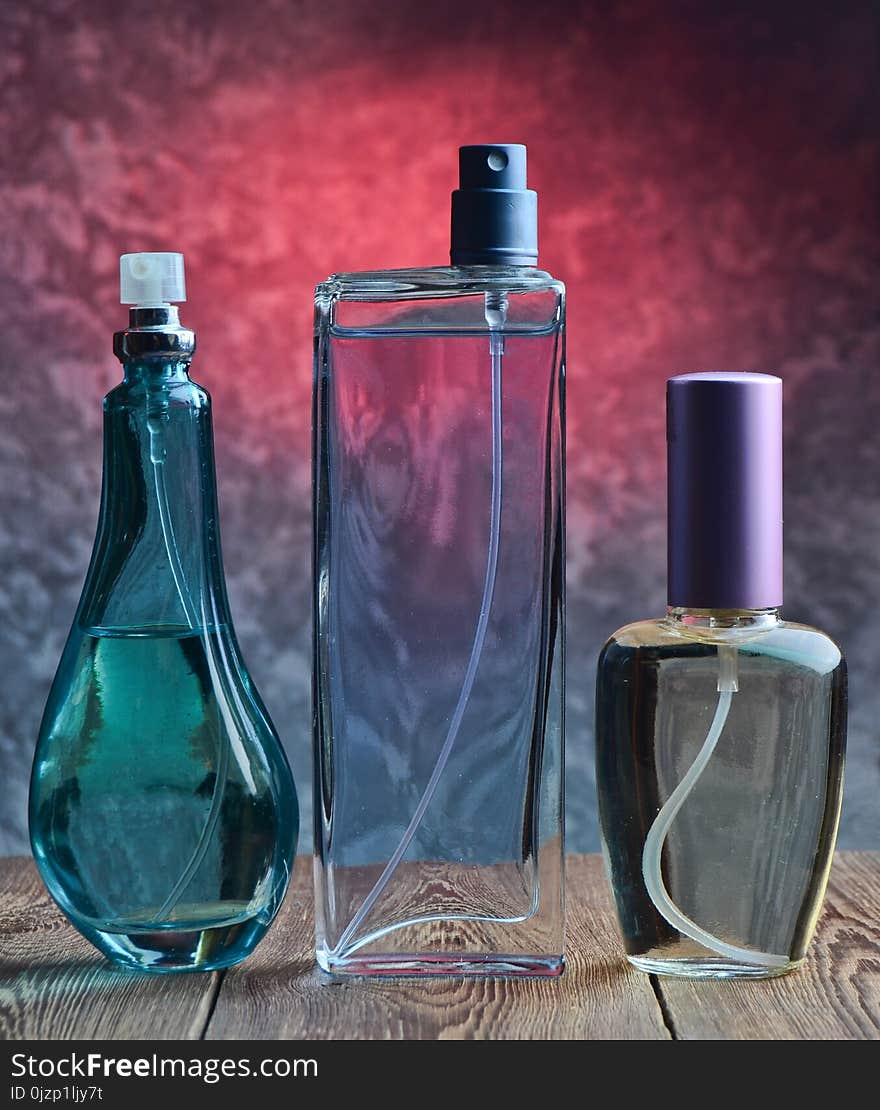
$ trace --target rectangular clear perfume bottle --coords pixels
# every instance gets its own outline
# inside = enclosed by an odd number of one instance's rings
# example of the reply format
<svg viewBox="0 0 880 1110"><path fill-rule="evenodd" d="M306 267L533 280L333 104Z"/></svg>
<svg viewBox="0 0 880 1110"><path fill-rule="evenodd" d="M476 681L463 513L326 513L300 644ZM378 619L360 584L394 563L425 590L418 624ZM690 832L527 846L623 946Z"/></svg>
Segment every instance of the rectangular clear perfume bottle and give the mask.
<svg viewBox="0 0 880 1110"><path fill-rule="evenodd" d="M559 974L563 959L563 630L564 624L563 285L532 266L510 263L336 275L318 287L316 296L314 700L317 959L324 970L366 974Z"/></svg>

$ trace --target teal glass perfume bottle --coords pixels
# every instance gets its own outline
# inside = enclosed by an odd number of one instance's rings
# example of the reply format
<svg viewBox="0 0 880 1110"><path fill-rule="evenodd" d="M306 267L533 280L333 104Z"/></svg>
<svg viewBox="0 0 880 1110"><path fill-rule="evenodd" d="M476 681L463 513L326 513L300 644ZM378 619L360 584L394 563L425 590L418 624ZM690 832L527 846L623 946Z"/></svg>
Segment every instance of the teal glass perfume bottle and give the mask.
<svg viewBox="0 0 880 1110"><path fill-rule="evenodd" d="M220 552L209 395L188 374L195 335L180 326L174 301L184 300L182 255L144 254L122 256L122 303L131 304L129 329L114 336L114 350L124 366L124 379L104 401L104 472L100 519L87 581L44 713L31 780L30 829L34 857L50 893L74 926L113 961L128 966L158 971L222 968L243 960L262 937L280 905L287 886L299 826L296 793L286 757L241 656L230 619Z"/></svg>

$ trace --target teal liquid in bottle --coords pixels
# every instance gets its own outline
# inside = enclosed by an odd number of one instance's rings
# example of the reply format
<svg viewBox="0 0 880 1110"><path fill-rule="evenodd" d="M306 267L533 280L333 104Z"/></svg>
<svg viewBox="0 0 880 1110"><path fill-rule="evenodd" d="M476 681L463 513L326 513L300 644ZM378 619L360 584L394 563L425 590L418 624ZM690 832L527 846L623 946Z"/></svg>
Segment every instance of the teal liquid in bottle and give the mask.
<svg viewBox="0 0 880 1110"><path fill-rule="evenodd" d="M298 829L297 795L282 747L241 657L229 616L218 534L210 398L187 374L195 345L194 334L180 327L172 300L184 300L181 255L123 255L122 301L132 305L129 328L115 337L114 348L124 367L124 381L105 398L104 480L98 533L82 598L52 687L40 731L31 782L30 831L35 860L51 895L78 930L111 959L126 966L158 971L222 968L243 960L261 939L281 904L288 882Z"/></svg>

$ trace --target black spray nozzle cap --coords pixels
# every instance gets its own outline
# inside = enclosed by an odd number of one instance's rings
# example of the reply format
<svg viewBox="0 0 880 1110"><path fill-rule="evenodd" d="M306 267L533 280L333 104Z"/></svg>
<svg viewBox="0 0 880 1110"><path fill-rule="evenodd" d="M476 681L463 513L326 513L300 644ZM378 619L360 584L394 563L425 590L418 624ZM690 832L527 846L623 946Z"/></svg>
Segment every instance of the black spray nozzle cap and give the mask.
<svg viewBox="0 0 880 1110"><path fill-rule="evenodd" d="M519 144L481 144L461 147L459 151L460 187L452 195L451 244L450 258L453 265L534 265L537 261L537 193L526 187L526 146Z"/></svg>

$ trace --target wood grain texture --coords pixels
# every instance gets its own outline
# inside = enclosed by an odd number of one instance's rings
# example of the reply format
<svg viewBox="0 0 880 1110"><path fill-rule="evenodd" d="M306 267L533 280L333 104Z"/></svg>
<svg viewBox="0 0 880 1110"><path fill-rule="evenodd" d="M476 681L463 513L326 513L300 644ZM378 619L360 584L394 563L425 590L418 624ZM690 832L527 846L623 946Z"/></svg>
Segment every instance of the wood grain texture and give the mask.
<svg viewBox="0 0 880 1110"><path fill-rule="evenodd" d="M49 897L30 859L0 859L0 1040L99 1038L122 1039L138 1038L175 1039L198 1039L204 1030L217 989L217 974L147 975L114 968L70 926Z"/></svg>
<svg viewBox="0 0 880 1110"><path fill-rule="evenodd" d="M599 857L568 857L568 965L564 975L554 979L351 979L326 975L314 966L310 871L306 860L299 860L292 889L276 923L261 946L246 963L227 973L207 1033L208 1038L415 1039L537 1039L554 1038L665 1039L669 1036L649 978L635 971L621 959L615 920Z"/></svg>
<svg viewBox="0 0 880 1110"><path fill-rule="evenodd" d="M657 981L675 1039L880 1039L880 853L839 853L833 864L825 905L809 954L800 969L784 977L760 981L695 982L663 978Z"/></svg>
<svg viewBox="0 0 880 1110"><path fill-rule="evenodd" d="M30 860L0 859L0 1039L134 1038L184 1039L209 1038L494 1039L550 1038L655 1039L867 1039L880 1037L880 853L844 853L835 859L825 907L810 953L802 969L784 978L762 981L694 982L648 978L625 963L599 856L568 857L568 969L559 979L350 979L329 977L314 966L310 860L299 858L290 892L277 922L251 958L219 979L216 974L148 975L114 969L69 926L47 895Z"/></svg>

